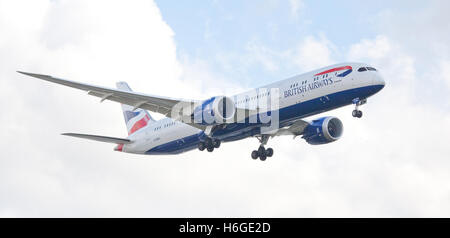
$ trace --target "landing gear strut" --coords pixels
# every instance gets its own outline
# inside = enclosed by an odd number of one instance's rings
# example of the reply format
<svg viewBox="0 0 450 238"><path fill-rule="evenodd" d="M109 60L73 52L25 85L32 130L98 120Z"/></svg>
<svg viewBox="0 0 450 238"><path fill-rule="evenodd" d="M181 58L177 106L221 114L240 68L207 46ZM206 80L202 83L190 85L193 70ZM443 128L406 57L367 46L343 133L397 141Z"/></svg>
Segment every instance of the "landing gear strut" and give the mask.
<svg viewBox="0 0 450 238"><path fill-rule="evenodd" d="M258 138L261 143L260 147L256 150L252 151L251 155L252 159L256 160L257 159L259 158L261 161L265 161L267 158L268 157L272 157L274 152L272 148L265 149L264 145L266 145L269 138L269 136L267 135L263 135L259 138Z"/></svg>
<svg viewBox="0 0 450 238"><path fill-rule="evenodd" d="M221 144L221 141L217 139L209 138L209 137L204 140L206 141L203 141L199 142L198 147L198 148L200 151L204 151L205 149L209 152L213 152L215 148L219 148Z"/></svg>
<svg viewBox="0 0 450 238"><path fill-rule="evenodd" d="M363 114L362 111L358 110L359 106L363 105L363 104L367 103L367 99L363 99L361 100L358 98L356 98L352 100L352 103L355 104L355 110L352 111L352 116L356 118L361 118Z"/></svg>

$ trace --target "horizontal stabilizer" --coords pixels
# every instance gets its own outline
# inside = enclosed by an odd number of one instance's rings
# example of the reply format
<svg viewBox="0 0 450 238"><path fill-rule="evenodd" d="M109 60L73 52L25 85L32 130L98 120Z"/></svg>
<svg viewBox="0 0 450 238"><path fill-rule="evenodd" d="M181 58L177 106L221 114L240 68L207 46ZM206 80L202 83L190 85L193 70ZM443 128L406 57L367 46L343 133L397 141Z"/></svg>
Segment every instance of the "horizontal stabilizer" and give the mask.
<svg viewBox="0 0 450 238"><path fill-rule="evenodd" d="M94 135L83 134L69 133L63 133L62 135L75 137L92 140L109 143L122 144L129 144L133 142L128 139L126 139L110 137Z"/></svg>

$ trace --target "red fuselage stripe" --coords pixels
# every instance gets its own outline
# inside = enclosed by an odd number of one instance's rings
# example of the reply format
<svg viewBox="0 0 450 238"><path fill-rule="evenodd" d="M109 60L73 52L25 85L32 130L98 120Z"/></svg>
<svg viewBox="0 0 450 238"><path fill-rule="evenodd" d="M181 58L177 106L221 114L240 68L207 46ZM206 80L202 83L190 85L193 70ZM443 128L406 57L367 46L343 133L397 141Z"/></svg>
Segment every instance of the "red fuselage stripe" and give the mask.
<svg viewBox="0 0 450 238"><path fill-rule="evenodd" d="M345 66L343 67L335 68L319 73L314 76L318 76L326 74L331 73L338 71L348 69L346 70L351 69L353 68L350 66Z"/></svg>
<svg viewBox="0 0 450 238"><path fill-rule="evenodd" d="M131 129L128 134L130 135L132 134L138 130L146 126L147 126L148 122L150 119L148 115L146 115L146 116L135 123Z"/></svg>

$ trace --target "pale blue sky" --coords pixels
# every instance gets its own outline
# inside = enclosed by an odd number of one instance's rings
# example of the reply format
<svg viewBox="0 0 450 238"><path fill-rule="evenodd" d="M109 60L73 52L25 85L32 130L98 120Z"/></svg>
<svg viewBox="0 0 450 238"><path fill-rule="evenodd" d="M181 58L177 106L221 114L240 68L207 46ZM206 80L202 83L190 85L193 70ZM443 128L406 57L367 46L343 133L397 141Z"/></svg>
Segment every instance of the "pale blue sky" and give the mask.
<svg viewBox="0 0 450 238"><path fill-rule="evenodd" d="M274 51L285 51L293 48L300 44L308 36L319 38L323 37L330 41L335 48L331 53L332 59L336 61L347 61L347 53L351 45L357 43L362 39L371 39L384 31L383 27L379 22L380 14L387 11L405 11L403 2L379 1L364 2L358 1L301 1L301 6L297 12L293 12L292 5L287 1L266 0L230 1L165 1L156 0L164 19L174 31L178 55L186 55L207 61L214 71L226 76L229 80L244 81L246 85L258 86L265 83L302 73L300 68L292 67L292 62L282 62L289 59L285 57L271 57L270 60L277 62L279 67L275 70L268 70L258 64L251 64L242 66L242 57L251 42ZM407 11L414 11L419 5L408 1ZM229 56L230 54L236 57L236 61L226 56L228 67L224 67L223 55Z"/></svg>
<svg viewBox="0 0 450 238"><path fill-rule="evenodd" d="M328 37L333 39L336 44L347 45L355 42L355 40L374 36L376 30L370 23L370 17L386 8L385 1L372 2L368 5L359 1L310 1L305 3L299 13L298 18L292 17L290 5L285 1L256 0L242 1L163 1L157 0L156 2L161 11L163 17L177 34L175 38L179 47L192 53L208 54L208 50L241 50L243 45L248 41L256 37L266 44L275 47L284 48L298 42L299 38L309 34L317 34L321 32L326 32ZM210 30L214 36L214 41L205 40L204 33Z"/></svg>

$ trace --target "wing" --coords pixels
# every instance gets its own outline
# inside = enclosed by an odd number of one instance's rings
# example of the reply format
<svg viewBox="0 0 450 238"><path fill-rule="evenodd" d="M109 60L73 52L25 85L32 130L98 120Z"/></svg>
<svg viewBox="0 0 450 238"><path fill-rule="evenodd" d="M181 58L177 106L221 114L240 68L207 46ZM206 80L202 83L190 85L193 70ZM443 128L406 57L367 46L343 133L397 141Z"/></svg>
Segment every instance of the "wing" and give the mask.
<svg viewBox="0 0 450 238"><path fill-rule="evenodd" d="M110 137L94 135L81 134L71 133L63 133L62 135L70 136L80 138L92 140L109 143L122 144L129 144L133 142L128 139L126 139Z"/></svg>
<svg viewBox="0 0 450 238"><path fill-rule="evenodd" d="M113 101L133 106L135 109L140 108L154 112L159 113L177 120L183 120L182 116L190 116L190 112L184 112L181 108L194 108L200 101L175 99L171 98L151 95L133 92L98 86L67 80L56 78L51 76L17 71L19 73L51 82L87 91L89 95L95 96L101 98L101 102L105 100ZM170 116L171 112L174 107L178 107L178 111L182 111L185 115L176 115L177 117ZM204 130L203 126L199 126L193 123L191 124L187 123L190 125Z"/></svg>

